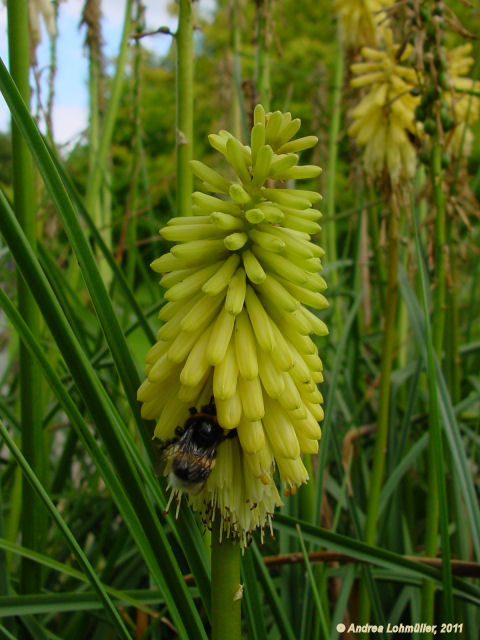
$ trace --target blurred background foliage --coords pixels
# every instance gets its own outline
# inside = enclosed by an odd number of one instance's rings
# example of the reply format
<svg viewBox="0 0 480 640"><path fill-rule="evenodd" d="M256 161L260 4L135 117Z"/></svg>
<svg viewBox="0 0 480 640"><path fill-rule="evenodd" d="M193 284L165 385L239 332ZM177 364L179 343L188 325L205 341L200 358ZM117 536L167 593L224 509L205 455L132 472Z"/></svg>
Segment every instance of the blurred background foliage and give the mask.
<svg viewBox="0 0 480 640"><path fill-rule="evenodd" d="M349 65L359 58L346 55L334 185L337 263L328 264L329 246L323 233L319 243L327 249L325 277L337 270L337 285L328 291L331 308L324 314L332 337L321 342L325 367L329 444L324 468L313 467L317 485L323 487L320 518L315 517L315 481L288 500L276 522L276 540L268 537L262 555L300 552L295 522L308 521L308 551L324 547L361 558L353 541L362 540L375 436L383 322L379 275L372 263L377 247L385 254L387 206L377 185L363 176L358 148L347 133L359 93L351 88ZM173 38L169 32L129 39L123 85L99 199L103 222L97 226L150 325L150 333L139 325L138 314L125 296L117 274L107 269L97 240L82 221L136 368L131 377L142 375L144 356L158 327L156 316L163 294L148 263L169 249L157 231L173 215L176 197L175 44L162 59L148 51L149 38ZM155 607L155 611L122 603L121 613L135 638L176 638L169 609L156 589L150 573L91 454L87 453L63 408L43 380L42 415L46 469L44 484L103 582ZM256 544L244 561L246 638L320 638L322 616L326 614L331 638L339 637L336 622L357 620L360 575L368 581L376 622L420 622L420 574L404 576L396 564L377 564L372 571L374 588L356 564L333 562L316 566L312 584L303 564L275 565L264 577ZM410 210L401 227L401 261L408 276L401 299L411 296L409 309L400 308L397 329L405 341L397 347L392 378L387 470L376 543L384 549L408 556L422 554L426 525L425 506L430 489L424 437L429 420L429 394L417 329L425 319L418 307L421 297ZM271 81L271 109L287 110L303 121L300 135L317 134L319 145L302 155L303 163L313 162L327 168L314 187L324 194L327 189L330 125L337 106L332 100L335 67L339 51L334 4L315 0L272 0L269 18ZM207 134L226 128L241 136L249 126L256 101L257 3L250 0L218 0L209 18L195 18L194 156L219 169L220 158L208 145ZM458 176L446 166L446 185L456 189L453 247L458 257L456 281L447 283L457 292L459 325L456 330L460 375L460 397L450 395L467 469L463 469L478 494L480 429L480 296L478 201L480 197L480 126L473 124L473 147ZM35 182L40 262L70 325L130 435L146 460L135 421L122 388L116 359L107 345L108 326L100 326L91 291L85 289L65 226L37 172ZM93 593L80 586L77 578L50 567L40 569L43 594L53 598L36 604L13 597L21 589L19 551L4 545L0 612L2 637L94 639L117 637ZM0 328L0 417L20 440L18 340L13 325L2 316ZM442 463L447 483L453 558L467 561L478 579L478 558L472 539L480 534L471 529L456 476L454 451L448 451ZM21 476L14 459L3 448L0 463L3 516L0 537L13 543L21 540ZM73 374L55 343L55 332L42 323L39 343L93 433L94 418ZM86 131L72 147L60 151L61 163L82 200L88 189L92 147ZM428 187L417 182L405 191L413 210L422 210L420 233L428 275L435 273L431 227L434 209ZM456 621L465 623L465 637L477 640L479 627L478 580L463 579L463 599L455 599ZM12 200L12 162L10 133L0 133L0 185L7 199ZM71 552L57 527L45 528L44 554L70 566ZM15 300L14 262L5 243L0 246L0 281L7 296ZM96 97L101 133L114 82L101 58L101 79ZM182 573L194 572L171 519L161 521ZM447 3L472 34L480 34L480 12L461 0ZM374 208L377 216L379 248L362 225L362 214ZM479 77L480 41L473 39L474 76ZM464 42L459 33L446 32L446 45L451 48ZM134 3L139 19L129 35L142 35L141 3ZM320 538L318 526L350 538ZM145 491L161 519L162 503ZM436 591L436 618L441 619L441 590ZM199 605L200 616L208 629L206 606ZM452 364L444 361L444 375L448 380ZM188 587L197 604L199 589ZM194 548L199 558L205 557L206 549ZM99 437L108 458L113 454ZM473 604L464 604L467 591Z"/></svg>

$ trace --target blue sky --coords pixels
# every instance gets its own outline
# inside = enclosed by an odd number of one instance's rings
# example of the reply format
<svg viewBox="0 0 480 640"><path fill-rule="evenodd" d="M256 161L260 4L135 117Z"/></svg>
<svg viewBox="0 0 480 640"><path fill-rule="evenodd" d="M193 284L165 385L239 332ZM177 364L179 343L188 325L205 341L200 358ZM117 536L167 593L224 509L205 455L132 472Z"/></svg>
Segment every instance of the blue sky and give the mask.
<svg viewBox="0 0 480 640"><path fill-rule="evenodd" d="M55 89L55 105L53 113L53 127L56 141L61 144L71 141L85 129L88 110L88 95L87 91L88 65L83 44L85 35L85 29L78 30L84 0L67 0L60 3L58 28L59 38L57 47L58 67ZM102 0L104 52L107 60L112 60L117 55L122 28L125 0ZM146 7L146 15L147 29L156 29L161 26L168 26L171 30L176 30L176 18L169 15L166 8L171 0L143 0ZM164 54L172 42L170 36L158 35L144 39L143 43L158 54ZM5 7L0 2L0 55L4 62L8 61L6 30L7 19ZM37 57L40 69L49 66L49 45L47 31L43 28L43 39L37 50ZM9 111L0 95L0 130L4 131L9 128ZM205 12L214 6L214 0L202 0L201 7ZM45 91L42 100L47 100Z"/></svg>

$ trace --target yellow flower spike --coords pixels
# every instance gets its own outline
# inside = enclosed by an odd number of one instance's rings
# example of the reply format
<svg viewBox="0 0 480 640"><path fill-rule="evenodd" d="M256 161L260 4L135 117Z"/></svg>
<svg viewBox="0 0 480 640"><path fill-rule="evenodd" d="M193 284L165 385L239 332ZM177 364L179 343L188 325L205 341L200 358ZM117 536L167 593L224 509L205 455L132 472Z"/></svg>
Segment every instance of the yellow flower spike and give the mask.
<svg viewBox="0 0 480 640"><path fill-rule="evenodd" d="M255 109L249 148L225 130L209 136L210 145L224 156L236 176L232 181L200 162L192 160L191 169L209 193L193 192L191 209L187 216L170 220L160 233L174 244L169 253L154 261L151 268L161 274L167 302L158 313L163 325L158 332L157 342L147 355L147 379L137 392L145 419L157 419L155 435L165 442L162 455L170 487L178 502L183 493L208 527L214 516L221 519L221 535L236 539L246 547L255 528L264 531L281 500L273 478L276 462L282 484L292 494L309 478L299 455L318 451L322 397L314 382L322 378L322 367L312 335L328 333L325 323L307 306L323 310L328 303L322 294L327 283L319 276L324 251L310 240L320 230L321 213L313 207L322 199L314 190L286 188L285 179L310 180L320 173L319 167L299 164L299 153L316 145L317 137L308 135L295 139L301 123L289 113L266 113L260 105ZM369 73L379 73L375 62L369 62ZM400 108L398 120L406 117Z"/></svg>
<svg viewBox="0 0 480 640"><path fill-rule="evenodd" d="M470 78L462 77L469 73L474 60L470 55L472 48L471 42L446 52L448 67L448 73L454 90L446 91L441 97L449 104L455 125L447 139L447 145L446 152L457 157L460 153L464 156L470 155L472 147L473 135L470 126L478 120L480 112L480 100L478 96L480 89L480 83ZM475 91L478 95L473 95Z"/></svg>
<svg viewBox="0 0 480 640"><path fill-rule="evenodd" d="M291 351L287 342L283 335L274 322L272 322L272 327L276 345L271 355L274 362L278 369L282 372L291 370L294 365L294 360Z"/></svg>
<svg viewBox="0 0 480 640"><path fill-rule="evenodd" d="M257 154L255 163L253 167L253 179L252 184L258 186L264 183L269 174L270 169L273 156L272 148L268 145L267 145L260 148Z"/></svg>
<svg viewBox="0 0 480 640"><path fill-rule="evenodd" d="M171 343L167 355L168 359L175 363L183 363L194 346L203 333L207 323L203 322L196 330L190 331L181 331Z"/></svg>
<svg viewBox="0 0 480 640"><path fill-rule="evenodd" d="M215 366L213 377L213 392L215 398L223 399L227 399L235 395L238 375L238 367L234 343L232 338L228 346L223 360Z"/></svg>
<svg viewBox="0 0 480 640"><path fill-rule="evenodd" d="M209 327L201 336L192 349L182 369L180 376L180 380L183 385L190 386L196 386L210 366L206 354L207 347L211 333L211 327Z"/></svg>
<svg viewBox="0 0 480 640"><path fill-rule="evenodd" d="M291 459L278 457L276 460L279 471L283 481L290 489L296 489L296 487L308 481L309 477L308 473L299 456L294 459Z"/></svg>
<svg viewBox="0 0 480 640"><path fill-rule="evenodd" d="M282 395L285 389L285 384L283 374L276 366L268 353L262 353L262 356L258 363L259 375L263 386L268 395L272 398L277 399Z"/></svg>
<svg viewBox="0 0 480 640"><path fill-rule="evenodd" d="M147 364L155 364L159 358L165 354L168 349L168 342L161 340L151 347L145 356L145 360Z"/></svg>
<svg viewBox="0 0 480 640"><path fill-rule="evenodd" d="M263 392L260 380L257 376L251 380L247 380L240 378L237 386L242 406L242 412L246 419L252 422L260 420L264 417L265 411L263 397Z"/></svg>
<svg viewBox="0 0 480 640"><path fill-rule="evenodd" d="M382 8L391 4L389 0L335 0L334 5L337 11L340 25L340 34L346 48L356 49L366 44L375 45L381 39L384 29L382 26L382 21L384 17L381 11Z"/></svg>
<svg viewBox="0 0 480 640"><path fill-rule="evenodd" d="M229 284L225 302L225 308L231 313L235 315L239 314L243 308L245 298L246 286L246 276L244 268L238 268Z"/></svg>
<svg viewBox="0 0 480 640"><path fill-rule="evenodd" d="M213 212L210 217L214 225L223 231L236 231L245 229L242 220L238 217L227 213L221 212Z"/></svg>
<svg viewBox="0 0 480 640"><path fill-rule="evenodd" d="M369 91L351 113L353 122L348 131L364 149L364 165L367 172L374 177L381 177L387 173L392 186L408 179L414 175L416 167L416 153L408 134L415 134L415 108L420 99L411 95L410 90L419 82L414 70L408 66L408 58L413 50L409 45L403 50L400 63L397 58L400 45L394 44L391 30L384 29L384 48L378 49L364 47L360 52L369 62L356 63L351 66L352 73L356 76L350 81L353 87L368 87Z"/></svg>
<svg viewBox="0 0 480 640"><path fill-rule="evenodd" d="M193 174L216 189L215 192L227 194L230 187L229 181L215 171L209 168L208 166L201 162L196 160L190 160L190 166Z"/></svg>
<svg viewBox="0 0 480 640"><path fill-rule="evenodd" d="M258 152L264 147L265 143L265 127L263 122L257 122L253 127L251 133L251 145L252 163L255 167Z"/></svg>
<svg viewBox="0 0 480 640"><path fill-rule="evenodd" d="M164 440L172 437L176 426L184 422L188 414L188 407L187 403L179 401L177 397L177 392L179 388L178 384L171 388L171 393L166 402L161 412L155 428L154 436Z"/></svg>
<svg viewBox="0 0 480 640"><path fill-rule="evenodd" d="M250 320L246 310L242 310L240 314L236 317L235 328L235 351L237 363L240 375L245 379L250 380L258 376L258 367L256 343Z"/></svg>
<svg viewBox="0 0 480 640"><path fill-rule="evenodd" d="M213 296L222 292L228 285L237 269L240 259L236 253L230 256L223 264L219 265L214 274L202 285L202 291L207 294Z"/></svg>
<svg viewBox="0 0 480 640"><path fill-rule="evenodd" d="M266 279L266 275L264 270L261 265L257 259L251 251L248 249L242 252L242 259L246 275L247 275L249 280L255 284L260 284ZM252 232L250 232L251 237Z"/></svg>
<svg viewBox="0 0 480 640"><path fill-rule="evenodd" d="M275 277L269 274L266 274L266 278L257 286L257 290L260 294L261 299L270 300L275 300L276 304L280 307L280 309L288 312L295 311L298 306L298 302L278 281Z"/></svg>
<svg viewBox="0 0 480 640"><path fill-rule="evenodd" d="M225 429L233 429L237 427L240 421L242 414L242 405L239 393L238 394L239 380L237 383L237 391L234 395L227 399L217 399L216 404L217 416L219 424Z"/></svg>
<svg viewBox="0 0 480 640"><path fill-rule="evenodd" d="M284 391L278 398L280 404L286 411L294 411L304 409L300 393L292 377L289 372L284 372L282 376L284 383ZM306 410L304 410L302 418L306 416Z"/></svg>
<svg viewBox="0 0 480 640"><path fill-rule="evenodd" d="M279 404L267 396L264 398L265 410L265 414L262 421L268 438L276 458L278 456L286 458L295 458L299 456L300 452L297 436L289 416Z"/></svg>
<svg viewBox="0 0 480 640"><path fill-rule="evenodd" d="M258 208L253 208L255 209L250 209L245 212L245 219L252 224L258 224L262 222L265 218L265 214L262 210Z"/></svg>
<svg viewBox="0 0 480 640"><path fill-rule="evenodd" d="M262 104L257 104L254 110L254 124L255 126L257 123L261 123L264 127L265 125L265 112Z"/></svg>
<svg viewBox="0 0 480 640"><path fill-rule="evenodd" d="M189 309L183 318L180 323L181 328L186 331L194 331L198 326L200 324L208 323L216 314L224 299L224 295L223 292L215 296L204 295L200 297L194 306Z"/></svg>
<svg viewBox="0 0 480 640"><path fill-rule="evenodd" d="M216 211L230 214L240 216L241 212L240 207L235 203L228 201L197 191L192 194L192 200L200 210L206 214L209 214Z"/></svg>
<svg viewBox="0 0 480 640"><path fill-rule="evenodd" d="M245 452L251 454L255 454L264 448L265 444L265 434L261 420L248 420L244 415L240 421L237 430L240 443Z"/></svg>
<svg viewBox="0 0 480 640"><path fill-rule="evenodd" d="M159 282L161 286L167 289L180 282L190 275L195 274L198 270L194 267L186 269L177 271L170 272L163 275Z"/></svg>
<svg viewBox="0 0 480 640"><path fill-rule="evenodd" d="M153 383L159 383L170 378L173 374L177 372L178 366L169 359L167 353L164 353L155 363L150 369L148 373L148 380Z"/></svg>
<svg viewBox="0 0 480 640"><path fill-rule="evenodd" d="M223 239L208 240L204 239L202 240L195 240L182 244L178 244L173 247L171 252L175 258L182 261L187 266L194 266L212 262L212 258L218 259L227 255Z"/></svg>
<svg viewBox="0 0 480 640"><path fill-rule="evenodd" d="M247 284L245 299L246 307L255 336L259 345L264 351L271 352L275 346L275 340L270 319L263 306L251 286Z"/></svg>
<svg viewBox="0 0 480 640"><path fill-rule="evenodd" d="M200 270L196 270L191 274L184 278L182 281L172 285L165 294L165 299L172 301L180 300L191 296L197 292L200 287L218 271L219 263L214 263L213 265L209 265Z"/></svg>
<svg viewBox="0 0 480 640"><path fill-rule="evenodd" d="M223 308L218 315L212 329L212 333L208 344L206 356L211 365L218 365L224 360L228 345L229 345L235 322L235 317Z"/></svg>

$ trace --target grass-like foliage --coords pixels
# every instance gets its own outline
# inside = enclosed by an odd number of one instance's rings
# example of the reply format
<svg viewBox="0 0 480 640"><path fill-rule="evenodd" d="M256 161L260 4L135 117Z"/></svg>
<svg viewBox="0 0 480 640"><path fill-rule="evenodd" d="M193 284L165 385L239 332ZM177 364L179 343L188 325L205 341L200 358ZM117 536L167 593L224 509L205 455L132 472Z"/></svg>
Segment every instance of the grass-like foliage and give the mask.
<svg viewBox="0 0 480 640"><path fill-rule="evenodd" d="M475 11L462 2L333 2L271 0L219 2L207 19L191 0L180 0L178 33L148 34L141 0L128 0L118 57L111 78L105 72L98 2L85 1L90 102L89 133L67 151L56 148L52 120L53 97L37 96L43 123L39 128L29 108L31 71L39 91L34 14L42 2L7 0L10 68L0 61L0 90L12 116L12 132L0 137L0 638L104 638L302 640L368 636L368 623L386 637L433 637L432 624L447 637L477 639L480 626L480 455L480 307L479 224L480 168L478 43L470 38L480 25ZM143 419L138 398L147 350L163 341L161 308L175 308L178 283L194 283L199 263L183 249L212 227L215 235L201 238L247 274L247 302L254 300L257 318L275 319L289 342L293 331L287 315L321 329L298 338L299 360L318 357L301 353L301 344L318 347L324 370L316 369L325 410L318 453L294 457L303 470L300 480L289 481L277 448L271 478L257 475L258 491L271 480L286 494L264 532L255 528L281 500L277 491L258 522L254 505L237 519L250 524L240 547L228 539L231 510L228 503L210 529L203 525L228 489L218 484L208 505L198 497L169 506L164 451L153 437L155 422ZM52 27L62 3L44 3L51 50L50 91L54 85L58 35ZM148 51L149 37L172 38L171 52L159 60ZM221 443L243 456L256 454L252 435ZM266 277L294 307L283 315L275 311L275 289L261 294ZM172 364L172 397L159 400L150 417L175 404L179 384ZM288 237L299 264L308 265L304 281L282 252ZM322 282L330 306L309 304L317 294L304 283ZM297 140L275 138L275 127L295 126L302 118ZM288 413L264 394L257 374L261 410ZM219 196L225 210L211 209L214 198L191 193L206 188ZM266 442L275 437L274 419L264 418ZM252 326L260 355L266 327ZM156 430L171 437L179 425L160 423ZM234 323L222 307L231 331L216 365L225 357ZM265 157L265 176L254 161L259 148ZM153 260L163 276L163 288L149 265ZM241 382L241 403L253 402ZM241 305L242 322L255 325ZM238 477L248 486L247 464ZM227 176L221 153L234 169ZM163 268L179 256L181 267Z"/></svg>

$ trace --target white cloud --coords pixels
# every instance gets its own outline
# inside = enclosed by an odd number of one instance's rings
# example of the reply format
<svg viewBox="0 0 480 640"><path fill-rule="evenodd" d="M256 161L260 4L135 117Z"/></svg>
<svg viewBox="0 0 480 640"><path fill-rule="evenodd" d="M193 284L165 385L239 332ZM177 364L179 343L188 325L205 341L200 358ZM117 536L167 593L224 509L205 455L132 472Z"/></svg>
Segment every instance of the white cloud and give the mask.
<svg viewBox="0 0 480 640"><path fill-rule="evenodd" d="M7 17L6 8L1 2L0 4L0 29L1 31L6 30L7 22Z"/></svg>
<svg viewBox="0 0 480 640"><path fill-rule="evenodd" d="M75 104L63 104L54 106L52 116L55 141L60 145L67 144L73 138L86 129L87 123L88 111L86 107Z"/></svg>
<svg viewBox="0 0 480 640"><path fill-rule="evenodd" d="M87 87L88 63L82 46L84 35L78 29L85 0L65 0L60 4L59 15L58 67L56 82L56 103L53 114L55 139L61 144L66 142L85 129L87 120ZM113 60L117 56L125 9L125 0L102 0L103 25L103 33L105 41L105 55ZM177 27L177 17L169 14L167 8L170 0L144 0L146 8L146 24L149 31L166 25L174 31ZM143 39L142 44L159 55L164 55L171 44L171 37L159 35ZM7 18L6 9L0 0L0 54L6 64L7 46ZM37 52L40 67L47 67L49 62L49 39L45 37ZM9 128L10 114L0 94L0 130L4 131ZM215 6L215 0L200 0L195 6L195 10L207 15L212 12Z"/></svg>
<svg viewBox="0 0 480 640"><path fill-rule="evenodd" d="M164 24L171 24L175 19L170 16L167 9L167 1L152 0L148 0L144 3L146 6L146 19L148 26L155 28ZM121 26L123 22L125 10L125 0L102 0L101 7L102 13L104 20L108 22L109 27ZM84 0L67 0L62 6L62 10L72 16L76 17L80 21Z"/></svg>

